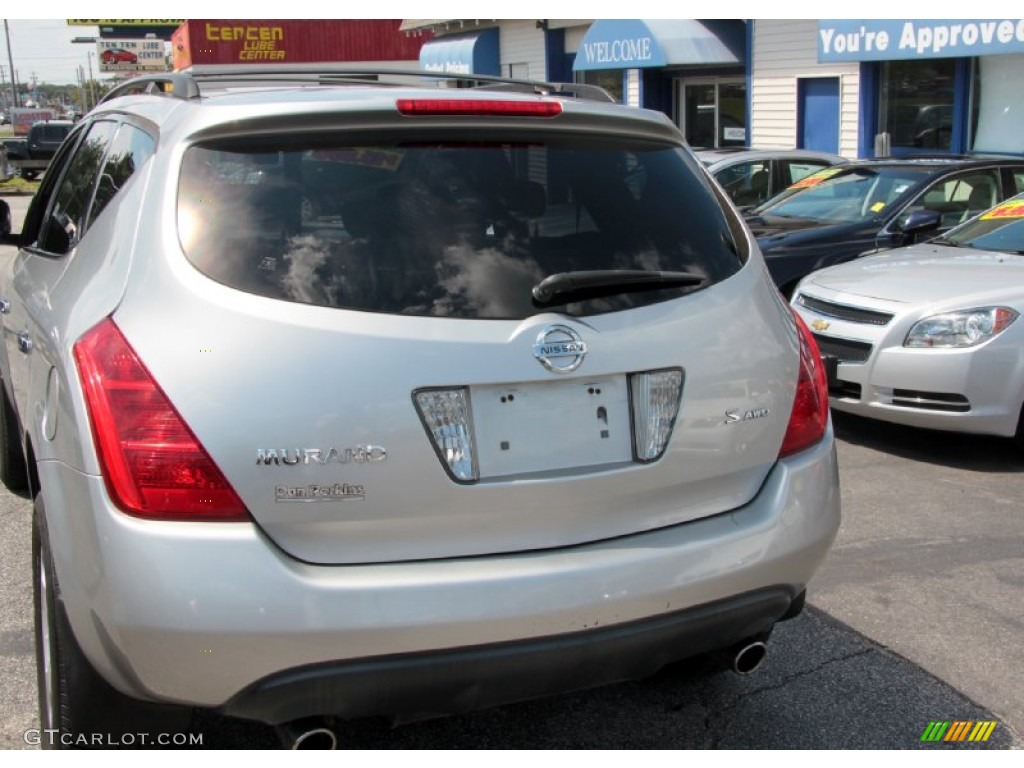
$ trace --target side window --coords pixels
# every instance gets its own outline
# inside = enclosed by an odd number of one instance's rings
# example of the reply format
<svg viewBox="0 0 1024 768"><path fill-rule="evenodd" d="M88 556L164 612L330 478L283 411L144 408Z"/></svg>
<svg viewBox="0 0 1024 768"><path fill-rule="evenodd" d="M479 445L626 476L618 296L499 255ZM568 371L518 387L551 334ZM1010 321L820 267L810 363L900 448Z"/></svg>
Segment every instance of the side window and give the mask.
<svg viewBox="0 0 1024 768"><path fill-rule="evenodd" d="M39 246L42 250L55 254L65 254L75 246L85 231L85 219L95 183L105 152L116 127L114 122L100 121L93 124L75 152L62 179L49 209L39 240Z"/></svg>
<svg viewBox="0 0 1024 768"><path fill-rule="evenodd" d="M132 176L153 154L155 142L151 136L136 127L126 123L122 124L112 143L98 181L94 200L88 220L90 226L114 197L125 185Z"/></svg>
<svg viewBox="0 0 1024 768"><path fill-rule="evenodd" d="M969 219L997 203L1000 199L997 172L992 170L969 172L946 178L930 186L907 211L932 210L940 213L940 228L951 227Z"/></svg>
<svg viewBox="0 0 1024 768"><path fill-rule="evenodd" d="M1024 192L1024 170L1013 170L1013 177L1015 188L1017 194Z"/></svg>
<svg viewBox="0 0 1024 768"><path fill-rule="evenodd" d="M726 168L716 174L716 178L733 201L739 206L754 205L767 199L770 186L770 166L768 160L740 163Z"/></svg>
<svg viewBox="0 0 1024 768"><path fill-rule="evenodd" d="M38 242L41 229L44 222L44 214L58 187L58 182L62 177L72 157L74 145L81 136L77 135L62 146L50 163L39 189L33 198L25 217L22 232L22 244L30 245Z"/></svg>

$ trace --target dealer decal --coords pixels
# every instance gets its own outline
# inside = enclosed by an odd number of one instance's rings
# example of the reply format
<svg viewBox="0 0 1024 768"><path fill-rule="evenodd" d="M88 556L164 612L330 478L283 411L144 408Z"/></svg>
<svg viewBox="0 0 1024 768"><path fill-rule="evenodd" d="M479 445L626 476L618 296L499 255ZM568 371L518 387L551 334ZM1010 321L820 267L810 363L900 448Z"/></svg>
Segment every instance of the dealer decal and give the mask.
<svg viewBox="0 0 1024 768"><path fill-rule="evenodd" d="M356 500L363 500L366 496L364 486L360 485L344 483L336 483L332 485L320 485L312 484L305 486L293 486L279 485L275 487L275 503L307 503Z"/></svg>
<svg viewBox="0 0 1024 768"><path fill-rule="evenodd" d="M807 176L791 185L788 189L795 189L804 188L816 185L840 172L843 169L837 168L828 168Z"/></svg>
<svg viewBox="0 0 1024 768"><path fill-rule="evenodd" d="M1003 219L1009 219L1024 218L1024 201L1011 201L999 205L980 216L980 220Z"/></svg>

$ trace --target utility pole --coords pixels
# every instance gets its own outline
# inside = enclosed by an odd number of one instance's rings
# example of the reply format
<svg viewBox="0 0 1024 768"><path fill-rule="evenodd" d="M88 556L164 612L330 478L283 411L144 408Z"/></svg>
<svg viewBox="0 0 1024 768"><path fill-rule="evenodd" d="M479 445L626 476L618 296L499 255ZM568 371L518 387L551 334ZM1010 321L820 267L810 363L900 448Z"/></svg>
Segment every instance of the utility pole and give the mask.
<svg viewBox="0 0 1024 768"><path fill-rule="evenodd" d="M88 110L90 110L95 106L96 102L92 69L92 62L93 52L88 50L89 80L90 105Z"/></svg>
<svg viewBox="0 0 1024 768"><path fill-rule="evenodd" d="M11 71L12 87L13 98L15 107L19 107L20 103L18 93L16 74L14 67L10 41L8 21L4 19L4 26L9 63Z"/></svg>
<svg viewBox="0 0 1024 768"><path fill-rule="evenodd" d="M79 115L83 114L87 111L86 107L85 84L84 73L81 65L77 65L77 69L80 103L82 112Z"/></svg>

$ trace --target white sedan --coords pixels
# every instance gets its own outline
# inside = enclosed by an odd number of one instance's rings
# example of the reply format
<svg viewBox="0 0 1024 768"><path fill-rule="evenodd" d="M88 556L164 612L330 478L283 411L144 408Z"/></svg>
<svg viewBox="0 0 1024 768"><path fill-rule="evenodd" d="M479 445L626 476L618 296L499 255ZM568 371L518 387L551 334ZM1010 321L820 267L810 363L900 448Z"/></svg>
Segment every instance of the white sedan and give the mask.
<svg viewBox="0 0 1024 768"><path fill-rule="evenodd" d="M829 373L830 402L833 409L887 421L928 428L1012 437L1024 449L1024 320L1019 319L1024 310L1024 195L1016 196L931 242L894 250L817 271L803 280L794 293L793 306L812 330Z"/></svg>

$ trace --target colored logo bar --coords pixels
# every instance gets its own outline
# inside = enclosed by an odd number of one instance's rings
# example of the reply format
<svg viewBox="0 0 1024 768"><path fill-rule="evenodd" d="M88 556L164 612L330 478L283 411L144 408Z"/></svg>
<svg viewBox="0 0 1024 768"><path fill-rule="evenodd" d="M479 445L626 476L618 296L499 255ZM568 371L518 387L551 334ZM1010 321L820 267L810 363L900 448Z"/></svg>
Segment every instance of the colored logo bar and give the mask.
<svg viewBox="0 0 1024 768"><path fill-rule="evenodd" d="M984 742L988 740L997 725L997 721L931 721L921 735L920 741L925 742Z"/></svg>

